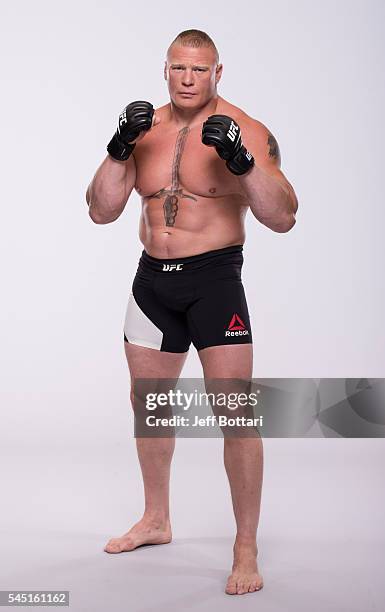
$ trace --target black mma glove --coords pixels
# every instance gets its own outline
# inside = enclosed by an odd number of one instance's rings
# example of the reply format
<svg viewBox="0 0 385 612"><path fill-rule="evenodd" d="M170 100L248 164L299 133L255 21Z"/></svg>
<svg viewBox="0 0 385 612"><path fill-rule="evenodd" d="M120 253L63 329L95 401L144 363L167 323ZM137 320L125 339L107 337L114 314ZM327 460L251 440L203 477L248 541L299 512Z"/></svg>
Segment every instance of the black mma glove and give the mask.
<svg viewBox="0 0 385 612"><path fill-rule="evenodd" d="M135 143L131 143L139 136L140 131L147 131L151 128L153 119L154 109L151 103L144 101L135 101L126 106L119 116L118 128L107 146L108 153L115 159L119 161L124 161L128 159L135 147Z"/></svg>
<svg viewBox="0 0 385 612"><path fill-rule="evenodd" d="M214 146L219 156L226 161L226 165L231 172L236 175L241 175L248 171L254 164L254 159L251 153L249 153L242 143L240 126L230 117L225 115L212 115L203 123L202 130L202 143L208 146Z"/></svg>

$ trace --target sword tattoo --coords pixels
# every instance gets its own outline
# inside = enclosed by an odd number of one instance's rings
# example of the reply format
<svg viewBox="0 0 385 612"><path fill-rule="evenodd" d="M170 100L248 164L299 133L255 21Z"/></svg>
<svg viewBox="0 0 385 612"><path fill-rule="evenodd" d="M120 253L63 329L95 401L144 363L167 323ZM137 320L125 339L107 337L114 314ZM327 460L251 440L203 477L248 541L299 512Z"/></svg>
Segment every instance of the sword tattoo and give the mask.
<svg viewBox="0 0 385 612"><path fill-rule="evenodd" d="M170 227L174 226L176 217L178 210L179 199L186 198L197 201L197 198L183 192L183 190L179 186L179 168L185 143L189 130L190 129L186 126L179 131L175 147L172 169L172 183L171 190L163 189L148 197L155 198L165 198L163 205L164 215L166 226Z"/></svg>

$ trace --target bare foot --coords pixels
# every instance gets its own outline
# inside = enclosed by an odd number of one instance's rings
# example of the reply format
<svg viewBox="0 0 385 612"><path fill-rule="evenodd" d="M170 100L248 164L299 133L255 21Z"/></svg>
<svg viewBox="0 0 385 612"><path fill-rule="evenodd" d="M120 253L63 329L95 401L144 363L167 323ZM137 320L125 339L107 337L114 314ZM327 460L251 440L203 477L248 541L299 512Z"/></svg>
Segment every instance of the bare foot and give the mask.
<svg viewBox="0 0 385 612"><path fill-rule="evenodd" d="M248 540L240 541L237 537L234 547L234 560L232 570L232 574L228 577L225 592L232 595L249 593L260 590L263 586L263 578L259 573L256 559L257 555L257 548L255 540Z"/></svg>
<svg viewBox="0 0 385 612"><path fill-rule="evenodd" d="M143 517L140 521L133 526L127 533L120 537L110 539L103 550L109 553L118 553L131 551L140 546L146 544L165 544L171 542L172 538L171 528L169 520L162 522L153 520Z"/></svg>

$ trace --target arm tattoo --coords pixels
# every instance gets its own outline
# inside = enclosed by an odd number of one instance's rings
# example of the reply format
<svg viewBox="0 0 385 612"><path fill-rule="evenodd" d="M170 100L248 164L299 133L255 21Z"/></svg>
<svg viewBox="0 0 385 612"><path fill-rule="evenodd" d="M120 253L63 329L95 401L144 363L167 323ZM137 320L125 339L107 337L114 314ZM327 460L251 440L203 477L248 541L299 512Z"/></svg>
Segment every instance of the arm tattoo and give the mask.
<svg viewBox="0 0 385 612"><path fill-rule="evenodd" d="M271 157L277 160L280 165L281 159L280 152L278 144L274 136L269 132L268 140L269 152L269 157Z"/></svg>
<svg viewBox="0 0 385 612"><path fill-rule="evenodd" d="M172 184L170 190L162 189L149 197L160 198L158 199L165 198L163 206L165 222L168 227L174 226L178 208L179 198L186 198L197 201L197 198L187 194L183 193L183 189L179 188L179 168L185 143L189 130L190 129L186 126L179 131L175 147L172 169Z"/></svg>

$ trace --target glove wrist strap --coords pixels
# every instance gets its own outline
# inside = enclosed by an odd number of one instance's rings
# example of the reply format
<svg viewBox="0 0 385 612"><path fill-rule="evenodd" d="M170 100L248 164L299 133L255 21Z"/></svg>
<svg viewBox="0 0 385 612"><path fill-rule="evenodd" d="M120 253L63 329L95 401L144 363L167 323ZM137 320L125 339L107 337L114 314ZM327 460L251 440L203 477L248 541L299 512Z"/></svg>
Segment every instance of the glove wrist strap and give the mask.
<svg viewBox="0 0 385 612"><path fill-rule="evenodd" d="M226 165L231 172L236 175L241 175L247 172L254 164L254 158L250 152L242 145L238 152L232 159L227 161Z"/></svg>
<svg viewBox="0 0 385 612"><path fill-rule="evenodd" d="M125 161L129 158L133 151L135 147L135 143L132 144L128 143L124 143L119 139L115 133L111 140L107 146L107 150L111 157L118 161Z"/></svg>

